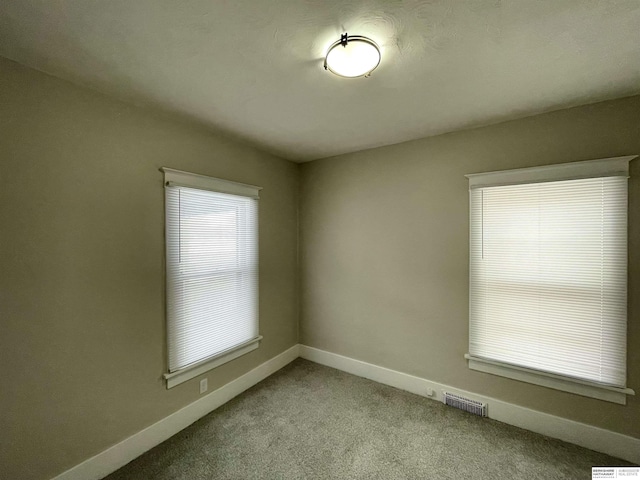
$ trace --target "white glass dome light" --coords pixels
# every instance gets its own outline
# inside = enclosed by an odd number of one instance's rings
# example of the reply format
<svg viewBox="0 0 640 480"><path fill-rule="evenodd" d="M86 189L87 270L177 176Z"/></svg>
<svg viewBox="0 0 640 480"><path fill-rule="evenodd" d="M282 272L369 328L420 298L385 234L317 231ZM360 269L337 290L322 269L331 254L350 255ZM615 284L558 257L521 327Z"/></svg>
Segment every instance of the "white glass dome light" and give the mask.
<svg viewBox="0 0 640 480"><path fill-rule="evenodd" d="M381 54L378 46L371 39L361 36L350 36L346 33L341 35L341 39L334 43L329 49L325 58L324 68L339 76L350 78L361 77L363 76L368 77L375 68L379 65L381 58Z"/></svg>

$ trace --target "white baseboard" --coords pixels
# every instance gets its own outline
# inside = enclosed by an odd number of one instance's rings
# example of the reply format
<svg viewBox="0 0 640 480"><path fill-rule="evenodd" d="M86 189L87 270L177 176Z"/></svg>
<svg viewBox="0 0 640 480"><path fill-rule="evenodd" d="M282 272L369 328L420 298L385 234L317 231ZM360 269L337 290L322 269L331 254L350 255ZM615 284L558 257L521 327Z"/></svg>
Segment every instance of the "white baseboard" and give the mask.
<svg viewBox="0 0 640 480"><path fill-rule="evenodd" d="M302 358L384 384L430 398L442 401L442 389L488 403L488 416L493 419L596 451L608 454L640 465L640 439L631 437L600 428L533 410L503 401L469 392L414 376L301 344L299 353ZM435 395L431 397L426 396L428 389L432 389Z"/></svg>
<svg viewBox="0 0 640 480"><path fill-rule="evenodd" d="M403 373L304 345L296 345L240 377L152 425L57 476L53 480L98 480L120 468L152 448L156 446L288 364L299 356L309 360L423 396L427 397L427 389L434 389L434 399L441 400L441 391L445 390L489 403L489 418L624 459L635 464L640 464L640 439L635 438L526 408Z"/></svg>
<svg viewBox="0 0 640 480"><path fill-rule="evenodd" d="M289 349L218 389L104 451L55 477L53 480L98 480L113 472L182 430L204 416L277 371L295 359L299 356L299 345L295 345Z"/></svg>

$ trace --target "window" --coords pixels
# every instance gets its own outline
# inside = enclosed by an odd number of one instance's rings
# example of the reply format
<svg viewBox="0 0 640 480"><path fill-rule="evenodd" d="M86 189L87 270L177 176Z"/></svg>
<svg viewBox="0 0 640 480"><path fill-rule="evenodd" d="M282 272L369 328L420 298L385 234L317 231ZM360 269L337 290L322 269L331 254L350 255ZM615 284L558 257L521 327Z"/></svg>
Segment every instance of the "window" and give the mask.
<svg viewBox="0 0 640 480"><path fill-rule="evenodd" d="M257 348L260 338L258 331L258 187L163 168L165 179L166 237L166 286L168 358L167 388L174 386Z"/></svg>
<svg viewBox="0 0 640 480"><path fill-rule="evenodd" d="M470 368L623 404L633 391L626 387L627 266L627 193L628 163L633 157L615 158L482 174L468 175L470 183L470 326L468 359Z"/></svg>

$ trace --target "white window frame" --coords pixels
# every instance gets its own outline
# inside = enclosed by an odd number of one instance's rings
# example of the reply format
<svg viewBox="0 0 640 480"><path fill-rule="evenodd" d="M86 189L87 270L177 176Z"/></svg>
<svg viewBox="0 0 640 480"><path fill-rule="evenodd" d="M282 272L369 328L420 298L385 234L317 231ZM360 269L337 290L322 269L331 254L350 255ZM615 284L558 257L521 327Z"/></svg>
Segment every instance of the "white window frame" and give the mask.
<svg viewBox="0 0 640 480"><path fill-rule="evenodd" d="M476 188L555 181L612 176L629 176L629 162L639 156L635 155L536 167L465 175L469 181L470 190ZM635 395L634 389L614 387L526 368L465 354L470 369L576 394L620 404L626 404L626 395Z"/></svg>
<svg viewBox="0 0 640 480"><path fill-rule="evenodd" d="M259 200L260 187L182 171L165 167L159 169L164 173L164 186L179 186L253 198ZM173 387L248 353L258 348L263 337L259 335L257 337L215 355L176 371L163 374L168 389ZM169 314L166 322L170 321ZM167 337L167 343L171 340Z"/></svg>

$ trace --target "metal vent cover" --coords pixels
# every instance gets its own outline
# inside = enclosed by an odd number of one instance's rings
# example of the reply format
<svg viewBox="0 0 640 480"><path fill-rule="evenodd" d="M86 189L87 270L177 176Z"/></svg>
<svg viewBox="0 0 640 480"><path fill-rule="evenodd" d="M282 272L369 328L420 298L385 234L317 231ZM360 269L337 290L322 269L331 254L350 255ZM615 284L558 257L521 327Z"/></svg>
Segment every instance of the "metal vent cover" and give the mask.
<svg viewBox="0 0 640 480"><path fill-rule="evenodd" d="M442 402L447 405L454 407L479 416L486 417L487 415L487 404L476 400L471 399L455 394L449 392L443 391Z"/></svg>

